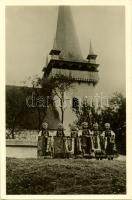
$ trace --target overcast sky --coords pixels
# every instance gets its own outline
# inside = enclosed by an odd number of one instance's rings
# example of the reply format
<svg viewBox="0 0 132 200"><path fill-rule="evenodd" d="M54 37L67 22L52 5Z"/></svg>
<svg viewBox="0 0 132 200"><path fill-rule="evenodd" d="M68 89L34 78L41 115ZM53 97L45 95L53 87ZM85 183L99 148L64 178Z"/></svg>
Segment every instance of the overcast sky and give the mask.
<svg viewBox="0 0 132 200"><path fill-rule="evenodd" d="M11 6L6 8L6 84L17 85L21 85L21 81L26 80L30 76L38 75L42 76L42 69L45 64L45 60L46 56L52 48L56 30L57 17L58 7L36 6ZM102 92L107 95L112 93L116 91L120 91L125 95L125 12L124 7L118 6L81 6L75 7L74 5L71 9L79 42L83 57L86 58L88 54L89 50L89 44L91 38L94 51L98 56L96 62L100 64L99 71L100 80L96 89L98 92Z"/></svg>

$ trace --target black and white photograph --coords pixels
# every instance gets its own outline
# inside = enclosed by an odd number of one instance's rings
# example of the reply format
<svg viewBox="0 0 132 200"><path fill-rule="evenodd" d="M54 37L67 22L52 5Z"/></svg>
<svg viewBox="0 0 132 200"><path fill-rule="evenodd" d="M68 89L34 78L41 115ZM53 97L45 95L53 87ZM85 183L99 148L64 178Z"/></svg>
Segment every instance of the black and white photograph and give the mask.
<svg viewBox="0 0 132 200"><path fill-rule="evenodd" d="M126 164L127 156L127 144L126 97L126 26L125 22L126 10L124 5L61 5L6 5L5 8L5 117L5 163L6 196L15 195L19 196L28 195L116 195L127 195L127 168Z"/></svg>

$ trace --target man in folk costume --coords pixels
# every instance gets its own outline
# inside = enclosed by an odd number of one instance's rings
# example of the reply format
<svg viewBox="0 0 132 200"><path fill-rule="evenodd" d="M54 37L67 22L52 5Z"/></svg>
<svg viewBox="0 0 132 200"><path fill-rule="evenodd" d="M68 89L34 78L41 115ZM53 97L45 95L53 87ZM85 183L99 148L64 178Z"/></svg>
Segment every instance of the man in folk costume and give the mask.
<svg viewBox="0 0 132 200"><path fill-rule="evenodd" d="M46 156L47 154L48 139L49 135L48 126L49 125L45 122L42 123L42 128L38 135L38 157L42 156Z"/></svg>
<svg viewBox="0 0 132 200"><path fill-rule="evenodd" d="M88 124L89 123L85 122L83 123L82 124L82 140L81 138L82 148L83 156L92 156L93 150L93 143L91 131L88 129Z"/></svg>
<svg viewBox="0 0 132 200"><path fill-rule="evenodd" d="M72 144L73 147L73 151L75 159L76 158L78 154L79 155L81 152L81 139L78 135L78 130L76 126L74 124L71 128L71 137L73 141L73 146Z"/></svg>
<svg viewBox="0 0 132 200"><path fill-rule="evenodd" d="M54 138L54 157L63 158L64 158L66 153L65 140L64 135L65 137L63 125L64 124L60 123L58 125L56 136Z"/></svg>
<svg viewBox="0 0 132 200"><path fill-rule="evenodd" d="M100 143L100 139L101 131L100 133L98 123L96 123L93 125L93 129L91 133L92 133L93 143L94 150L95 156L98 160L100 158L101 160L101 150Z"/></svg>
<svg viewBox="0 0 132 200"><path fill-rule="evenodd" d="M105 142L105 151L108 159L111 160L112 160L114 156L115 142L115 133L112 131L109 123L106 123L105 126L105 130L102 134L103 137Z"/></svg>

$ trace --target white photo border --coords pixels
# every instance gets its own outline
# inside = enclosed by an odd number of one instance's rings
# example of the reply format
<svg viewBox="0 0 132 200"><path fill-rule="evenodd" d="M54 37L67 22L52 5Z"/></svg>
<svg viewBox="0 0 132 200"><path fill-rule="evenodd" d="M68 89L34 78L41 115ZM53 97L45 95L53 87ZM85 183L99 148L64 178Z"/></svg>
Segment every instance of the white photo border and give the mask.
<svg viewBox="0 0 132 200"><path fill-rule="evenodd" d="M132 37L131 33L132 25L132 1L130 0L75 0L50 0L46 1L42 0L14 0L10 1L2 0L0 3L0 23L1 29L0 36L1 52L0 65L1 63L0 72L0 109L1 113L0 120L1 146L0 144L1 158L0 162L1 164L1 199L58 199L132 199L132 174L131 170L132 166L132 154L131 156L132 148L132 135L131 131L132 127L132 74ZM127 183L126 185L127 191L125 195L6 195L6 157L5 134L5 42L6 44L5 37L5 6L15 6L20 6L24 5L27 6L62 5L74 5L81 6L79 5L94 6L125 6L125 25L126 57L126 88L127 110L126 108L127 114L127 141L126 139L127 144L126 169L127 175L126 177Z"/></svg>

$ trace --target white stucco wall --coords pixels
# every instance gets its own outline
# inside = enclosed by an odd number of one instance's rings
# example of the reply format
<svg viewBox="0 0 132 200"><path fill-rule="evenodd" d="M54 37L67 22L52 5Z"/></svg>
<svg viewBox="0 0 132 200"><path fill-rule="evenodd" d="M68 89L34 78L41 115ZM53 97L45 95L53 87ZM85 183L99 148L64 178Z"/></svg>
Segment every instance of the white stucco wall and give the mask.
<svg viewBox="0 0 132 200"><path fill-rule="evenodd" d="M69 128L69 124L72 124L75 119L76 121L76 116L72 109L72 101L73 97L74 97L78 98L80 102L83 101L84 96L86 99L87 97L87 99L90 103L94 97L95 93L95 88L92 84L82 83L78 84L80 83L74 83L72 87L72 88L68 89L70 90L65 93L65 104L64 121L64 127L67 131ZM61 118L61 111L58 104L59 100L59 98L58 100L56 96L57 101L56 102L56 106L60 116L60 120Z"/></svg>

